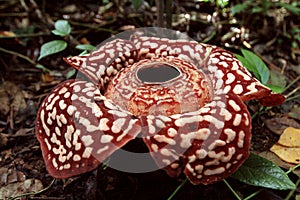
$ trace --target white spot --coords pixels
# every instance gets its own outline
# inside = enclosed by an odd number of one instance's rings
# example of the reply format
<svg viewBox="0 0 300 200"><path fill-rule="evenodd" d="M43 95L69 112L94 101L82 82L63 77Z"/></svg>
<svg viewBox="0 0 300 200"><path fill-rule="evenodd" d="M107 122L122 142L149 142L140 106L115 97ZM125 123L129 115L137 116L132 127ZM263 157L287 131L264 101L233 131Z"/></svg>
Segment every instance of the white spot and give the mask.
<svg viewBox="0 0 300 200"><path fill-rule="evenodd" d="M73 125L68 125L67 128L67 130L65 134L64 134L66 145L69 149L70 148L72 147L71 143L72 139L72 135L74 135L71 133L74 133L74 129L75 130Z"/></svg>
<svg viewBox="0 0 300 200"><path fill-rule="evenodd" d="M243 114L245 118L244 122L246 126L248 126L250 122L249 123L249 118L247 113L245 113Z"/></svg>
<svg viewBox="0 0 300 200"><path fill-rule="evenodd" d="M155 121L155 125L159 128L164 128L165 127L165 123L163 121L156 119Z"/></svg>
<svg viewBox="0 0 300 200"><path fill-rule="evenodd" d="M222 156L221 159L222 162L229 162L229 159L230 161L233 155L234 155L236 151L235 152L235 147L231 147L229 148L228 149L228 155L226 156Z"/></svg>
<svg viewBox="0 0 300 200"><path fill-rule="evenodd" d="M109 146L107 145L105 146L104 147L97 150L97 154L100 154L109 149Z"/></svg>
<svg viewBox="0 0 300 200"><path fill-rule="evenodd" d="M226 142L222 140L216 139L218 140L215 140L212 144L208 146L208 149L211 150L215 149L217 147L221 146L225 146L226 144Z"/></svg>
<svg viewBox="0 0 300 200"><path fill-rule="evenodd" d="M110 143L113 139L114 137L110 135L102 135L101 140L100 138L100 142L105 144L106 143Z"/></svg>
<svg viewBox="0 0 300 200"><path fill-rule="evenodd" d="M71 99L73 101L78 99L78 96L76 94L72 94Z"/></svg>
<svg viewBox="0 0 300 200"><path fill-rule="evenodd" d="M231 86L230 85L226 85L224 88L223 92L226 94L231 90Z"/></svg>
<svg viewBox="0 0 300 200"><path fill-rule="evenodd" d="M80 85L75 85L73 88L74 92L78 92L82 90L81 89Z"/></svg>
<svg viewBox="0 0 300 200"><path fill-rule="evenodd" d="M180 166L179 165L178 163L173 163L169 166L171 166L171 168L176 169Z"/></svg>
<svg viewBox="0 0 300 200"><path fill-rule="evenodd" d="M208 175L207 176L211 175L220 174L224 172L225 172L225 168L223 167L218 167L220 168L212 169L214 170L208 169L204 171L204 175Z"/></svg>
<svg viewBox="0 0 300 200"><path fill-rule="evenodd" d="M48 111L53 109L55 107L53 107L55 103L60 97L61 96L55 96L51 102L51 103L46 106L46 110Z"/></svg>
<svg viewBox="0 0 300 200"><path fill-rule="evenodd" d="M193 174L194 172L194 167L193 169L189 163L187 163L185 167L185 168Z"/></svg>
<svg viewBox="0 0 300 200"><path fill-rule="evenodd" d="M55 169L56 168L57 170L58 166L58 165L56 161L56 158L53 158L52 161L52 163Z"/></svg>
<svg viewBox="0 0 300 200"><path fill-rule="evenodd" d="M72 143L74 147L75 145L75 150L78 151L81 149L82 144L78 141L80 133L80 130L78 129L74 132L73 137L73 142Z"/></svg>
<svg viewBox="0 0 300 200"><path fill-rule="evenodd" d="M170 138L165 137L167 136L161 135L155 135L154 138L155 140L161 143L164 142L171 145L175 145L176 143L176 141Z"/></svg>
<svg viewBox="0 0 300 200"><path fill-rule="evenodd" d="M49 151L52 149L51 144L50 146L49 142L47 138L44 138L44 142L45 142Z"/></svg>
<svg viewBox="0 0 300 200"><path fill-rule="evenodd" d="M169 128L167 132L168 136L173 137L174 137L178 134L177 133L176 129L172 128Z"/></svg>
<svg viewBox="0 0 300 200"><path fill-rule="evenodd" d="M231 70L235 71L239 71L240 65L239 66L238 62L234 61L233 63L232 61L232 66Z"/></svg>
<svg viewBox="0 0 300 200"><path fill-rule="evenodd" d="M160 153L165 156L172 157L176 160L177 160L179 156L174 153L170 150L165 148L164 148L160 150Z"/></svg>
<svg viewBox="0 0 300 200"><path fill-rule="evenodd" d="M236 132L234 130L227 128L224 130L224 132L227 136L227 138L226 142L228 143L232 142L235 138L236 136Z"/></svg>
<svg viewBox="0 0 300 200"><path fill-rule="evenodd" d="M216 118L210 115L207 115L203 116L204 120L213 124L214 124L217 129L220 129L224 127L224 122L219 120Z"/></svg>
<svg viewBox="0 0 300 200"><path fill-rule="evenodd" d="M244 144L244 139L245 135L244 131L241 130L239 133L238 140L238 146L239 148L243 148Z"/></svg>
<svg viewBox="0 0 300 200"><path fill-rule="evenodd" d="M197 157L194 155L192 155L188 157L188 162L191 163L196 161Z"/></svg>
<svg viewBox="0 0 300 200"><path fill-rule="evenodd" d="M210 133L210 130L207 128L203 128L199 129L199 130L195 132L195 139L200 140L205 140L209 137Z"/></svg>
<svg viewBox="0 0 300 200"><path fill-rule="evenodd" d="M253 93L257 92L258 90L256 87L257 83L256 82L252 82L251 84L247 86L247 88L250 92L249 91L250 94Z"/></svg>
<svg viewBox="0 0 300 200"><path fill-rule="evenodd" d="M241 94L243 92L243 88L242 85L238 84L234 86L236 87L233 88L233 92L236 94Z"/></svg>
<svg viewBox="0 0 300 200"><path fill-rule="evenodd" d="M93 148L89 147L86 147L84 150L83 155L82 153L82 158L89 158L91 155Z"/></svg>
<svg viewBox="0 0 300 200"><path fill-rule="evenodd" d="M185 134L181 134L180 136L182 139L180 143L180 147L184 148L185 149L189 148L192 144L192 142L195 138L195 132L190 132L192 133Z"/></svg>
<svg viewBox="0 0 300 200"><path fill-rule="evenodd" d="M111 129L113 133L119 133L122 129L122 128L124 125L126 121L126 119L124 118L120 118L114 121L112 126Z"/></svg>
<svg viewBox="0 0 300 200"><path fill-rule="evenodd" d="M69 116L71 116L75 113L73 112L77 109L72 105L69 105L67 109L67 114L68 112Z"/></svg>
<svg viewBox="0 0 300 200"><path fill-rule="evenodd" d="M69 163L64 165L64 169L70 169L71 167L71 165Z"/></svg>
<svg viewBox="0 0 300 200"><path fill-rule="evenodd" d="M69 98L71 94L70 92L67 92L64 94L64 98Z"/></svg>
<svg viewBox="0 0 300 200"><path fill-rule="evenodd" d="M151 144L151 150L152 148L153 152L157 152L158 150L158 146L155 144Z"/></svg>
<svg viewBox="0 0 300 200"><path fill-rule="evenodd" d="M64 87L60 89L58 94L60 95L63 94L69 90L65 87Z"/></svg>
<svg viewBox="0 0 300 200"><path fill-rule="evenodd" d="M100 130L104 131L108 131L110 129L108 125L107 124L109 121L109 119L105 118L101 118L99 124L99 126Z"/></svg>
<svg viewBox="0 0 300 200"><path fill-rule="evenodd" d="M89 146L94 143L94 141L91 135L85 135L81 137L82 143L83 141L84 146Z"/></svg>
<svg viewBox="0 0 300 200"><path fill-rule="evenodd" d="M184 126L189 123L193 123L197 122L201 120L201 117L199 116L192 116L188 117L183 117L176 120L175 121L175 125L178 127L180 127Z"/></svg>
<svg viewBox="0 0 300 200"><path fill-rule="evenodd" d="M207 156L208 152L203 149L198 149L200 150L196 150L196 154L198 159L203 159Z"/></svg>
<svg viewBox="0 0 300 200"><path fill-rule="evenodd" d="M236 114L235 119L234 117L233 125L235 126L239 126L241 122L242 117L241 114Z"/></svg>
<svg viewBox="0 0 300 200"><path fill-rule="evenodd" d="M234 75L231 73L227 73L227 78L225 83L226 85L230 84L235 81L235 75Z"/></svg>
<svg viewBox="0 0 300 200"><path fill-rule="evenodd" d="M231 100L228 101L228 102L231 107L236 111L237 111L237 112L241 110L240 106L238 104L237 105L235 101Z"/></svg>
<svg viewBox="0 0 300 200"><path fill-rule="evenodd" d="M238 160L240 160L243 156L243 154L239 154L236 158Z"/></svg>
<svg viewBox="0 0 300 200"><path fill-rule="evenodd" d="M220 113L220 115L226 117L224 119L226 120L224 121L228 121L232 119L232 115L227 109L221 108Z"/></svg>
<svg viewBox="0 0 300 200"><path fill-rule="evenodd" d="M126 117L129 115L127 113L117 110L110 110L107 112L118 117Z"/></svg>
<svg viewBox="0 0 300 200"><path fill-rule="evenodd" d="M130 120L128 125L126 129L122 131L124 132L123 133L117 137L116 141L121 141L125 135L126 136L129 132L131 136L135 136L136 135L141 131L140 128L137 128L133 133L132 127L133 129L133 127L136 123L139 120L137 119L133 120Z"/></svg>

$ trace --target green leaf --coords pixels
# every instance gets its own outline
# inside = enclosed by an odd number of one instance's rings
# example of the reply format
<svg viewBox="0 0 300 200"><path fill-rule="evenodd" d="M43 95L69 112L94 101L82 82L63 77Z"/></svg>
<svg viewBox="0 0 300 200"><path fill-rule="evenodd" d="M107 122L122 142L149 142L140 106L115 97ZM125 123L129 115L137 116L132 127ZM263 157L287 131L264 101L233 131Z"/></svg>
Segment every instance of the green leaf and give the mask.
<svg viewBox="0 0 300 200"><path fill-rule="evenodd" d="M40 64L36 64L35 67L42 70L44 72L50 72L50 70L45 67L44 66Z"/></svg>
<svg viewBox="0 0 300 200"><path fill-rule="evenodd" d="M234 6L232 6L230 11L232 15L239 13L241 13L241 12L246 10L248 7L249 3L245 2L243 3L237 4Z"/></svg>
<svg viewBox="0 0 300 200"><path fill-rule="evenodd" d="M38 59L39 60L49 55L50 55L63 51L67 46L67 42L66 42L62 40L53 40L55 41L48 42L42 45L40 55Z"/></svg>
<svg viewBox="0 0 300 200"><path fill-rule="evenodd" d="M241 50L244 57L247 61L248 62L244 62L244 60L240 60L245 67L250 71L253 72L256 77L264 84L266 84L269 79L270 75L270 72L268 68L262 60L256 55L250 51L248 50L243 49Z"/></svg>
<svg viewBox="0 0 300 200"><path fill-rule="evenodd" d="M144 0L131 0L131 2L133 5L135 9L135 10L139 9L139 7L143 4Z"/></svg>
<svg viewBox="0 0 300 200"><path fill-rule="evenodd" d="M279 72L273 70L271 71L270 72L270 77L267 85L273 92L277 93L281 93L283 92L285 87L287 83L286 82L286 77L282 74Z"/></svg>
<svg viewBox="0 0 300 200"><path fill-rule="evenodd" d="M75 69L71 69L73 70L68 71L66 75L66 79L69 79L76 74L77 70Z"/></svg>
<svg viewBox="0 0 300 200"><path fill-rule="evenodd" d="M230 176L236 179L247 184L257 186L274 189L281 190L295 189L295 185L289 178L281 168L280 168L270 161L252 153L251 153L249 157L241 167L235 173Z"/></svg>
<svg viewBox="0 0 300 200"><path fill-rule="evenodd" d="M279 5L292 13L296 15L300 15L300 8L295 5L285 3L279 2Z"/></svg>
<svg viewBox="0 0 300 200"><path fill-rule="evenodd" d="M52 30L52 33L56 35L63 36L69 35L71 31L71 27L68 21L64 20L59 20L55 22L55 30Z"/></svg>
<svg viewBox="0 0 300 200"><path fill-rule="evenodd" d="M91 51L95 50L96 47L92 45L88 44L79 44L81 45L76 45L76 47L75 48L80 50L84 50Z"/></svg>

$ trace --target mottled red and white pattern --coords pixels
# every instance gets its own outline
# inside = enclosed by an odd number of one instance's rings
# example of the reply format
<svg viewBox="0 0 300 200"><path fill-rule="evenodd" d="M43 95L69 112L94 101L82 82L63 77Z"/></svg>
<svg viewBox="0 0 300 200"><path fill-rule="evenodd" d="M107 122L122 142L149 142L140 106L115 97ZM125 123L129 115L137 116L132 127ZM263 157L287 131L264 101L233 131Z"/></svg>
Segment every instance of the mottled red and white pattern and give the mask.
<svg viewBox="0 0 300 200"><path fill-rule="evenodd" d="M133 36L130 40L116 39L102 45L99 49L88 55L65 58L65 61L89 78L90 82L85 80L69 80L60 84L46 97L38 111L36 126L36 135L39 140L48 172L56 178L64 178L80 174L94 169L115 151L140 134L148 148L151 155L159 167L164 168L169 175L174 177L178 176L183 172L193 184L210 184L225 178L237 170L247 158L249 153L251 134L251 118L244 101L257 98L263 105L269 106L278 105L284 101L284 97L275 93L255 79L230 52L215 46L190 41L161 38ZM154 63L171 66L178 70L180 75L171 80L158 83L145 83L137 77L137 71L150 66Z"/></svg>

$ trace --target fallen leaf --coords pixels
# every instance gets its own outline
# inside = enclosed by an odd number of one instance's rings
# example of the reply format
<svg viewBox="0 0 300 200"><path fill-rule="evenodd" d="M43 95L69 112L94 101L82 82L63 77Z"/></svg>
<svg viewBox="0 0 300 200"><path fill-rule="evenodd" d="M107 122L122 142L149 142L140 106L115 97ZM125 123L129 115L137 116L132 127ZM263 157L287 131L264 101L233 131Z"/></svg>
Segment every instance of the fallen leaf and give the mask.
<svg viewBox="0 0 300 200"><path fill-rule="evenodd" d="M278 142L281 145L289 147L296 147L300 148L300 129L298 129L291 127L289 127L285 129Z"/></svg>
<svg viewBox="0 0 300 200"><path fill-rule="evenodd" d="M300 164L300 148L287 147L276 144L272 146L270 150L273 152L283 160L290 163Z"/></svg>
<svg viewBox="0 0 300 200"><path fill-rule="evenodd" d="M0 147L2 147L6 146L6 145L8 141L8 135L6 134L0 133Z"/></svg>
<svg viewBox="0 0 300 200"><path fill-rule="evenodd" d="M19 196L19 195L31 192L36 192L40 191L43 187L43 186L40 180L36 179L27 179L27 180L20 182L15 183L11 183L7 185L0 188L0 199L6 199L12 197Z"/></svg>
<svg viewBox="0 0 300 200"><path fill-rule="evenodd" d="M300 164L300 129L298 129L291 127L289 127L285 129L280 137L278 142L272 146L270 150L273 152L284 161L291 163L298 164Z"/></svg>
<svg viewBox="0 0 300 200"><path fill-rule="evenodd" d="M286 128L291 127L300 128L300 124L296 121L293 119L288 118L290 117L273 117L275 118L265 120L265 123L267 127L268 128L273 132L276 134L281 135L281 134Z"/></svg>

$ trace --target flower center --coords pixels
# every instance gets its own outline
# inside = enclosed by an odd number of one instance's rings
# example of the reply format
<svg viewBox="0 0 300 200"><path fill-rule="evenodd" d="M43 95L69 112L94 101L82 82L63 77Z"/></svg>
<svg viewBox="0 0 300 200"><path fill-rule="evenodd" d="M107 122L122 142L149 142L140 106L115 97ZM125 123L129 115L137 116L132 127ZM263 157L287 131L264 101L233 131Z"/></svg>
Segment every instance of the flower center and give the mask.
<svg viewBox="0 0 300 200"><path fill-rule="evenodd" d="M177 58L154 58L142 60L132 65L122 69L109 83L106 91L104 95L122 108L129 111L135 116L156 115L163 115L168 116L181 113L195 111L202 107L212 99L212 91L211 82L204 73L200 71L193 65Z"/></svg>
<svg viewBox="0 0 300 200"><path fill-rule="evenodd" d="M137 71L136 75L139 80L146 84L159 84L167 82L172 80L176 78L181 74L179 70L177 68L170 65L166 63L162 63L156 62L158 63L153 63L146 65L141 66Z"/></svg>

